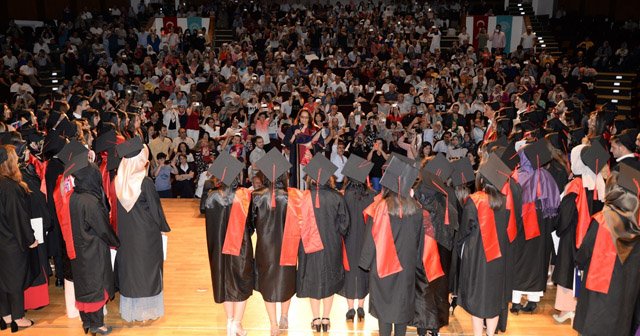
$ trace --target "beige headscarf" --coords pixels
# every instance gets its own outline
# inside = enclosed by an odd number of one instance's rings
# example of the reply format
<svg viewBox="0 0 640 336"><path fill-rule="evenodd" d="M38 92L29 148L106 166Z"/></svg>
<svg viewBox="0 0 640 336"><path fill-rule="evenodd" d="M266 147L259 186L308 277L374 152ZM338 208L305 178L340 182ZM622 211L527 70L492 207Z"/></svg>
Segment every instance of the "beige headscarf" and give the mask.
<svg viewBox="0 0 640 336"><path fill-rule="evenodd" d="M133 208L142 191L141 186L144 179L147 175L147 167L149 152L148 148L145 144L139 154L132 158L122 158L114 181L117 198L128 213Z"/></svg>
<svg viewBox="0 0 640 336"><path fill-rule="evenodd" d="M583 144L577 146L572 149L570 157L571 161L571 170L574 175L580 175L582 178L583 187L589 190L597 189L597 194L600 201L604 201L606 190L605 181L601 173L596 175L587 165L585 165L581 158L581 151L588 146Z"/></svg>

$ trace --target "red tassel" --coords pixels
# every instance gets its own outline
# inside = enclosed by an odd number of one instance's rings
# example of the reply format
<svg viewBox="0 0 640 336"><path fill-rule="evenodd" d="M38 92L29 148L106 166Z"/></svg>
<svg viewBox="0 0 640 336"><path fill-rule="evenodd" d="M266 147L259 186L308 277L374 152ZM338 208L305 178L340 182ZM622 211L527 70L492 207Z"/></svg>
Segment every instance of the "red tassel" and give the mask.
<svg viewBox="0 0 640 336"><path fill-rule="evenodd" d="M275 192L275 165L272 165L272 186L271 203L271 207L274 208L276 207Z"/></svg>
<svg viewBox="0 0 640 336"><path fill-rule="evenodd" d="M595 189L594 187L593 200L598 200L598 198L597 185ZM596 173L595 171L596 176L596 180L597 180L597 176L599 173L598 167L599 165L599 160L600 159L596 158Z"/></svg>
<svg viewBox="0 0 640 336"><path fill-rule="evenodd" d="M537 167L538 171L537 180L537 197L540 197L541 195L541 188L540 177L541 173L540 172L539 156L537 156Z"/></svg>
<svg viewBox="0 0 640 336"><path fill-rule="evenodd" d="M317 182L316 190L315 203L315 207L318 208L320 207L319 195L320 183L320 177L322 168L321 167L318 171L317 178L316 182Z"/></svg>
<svg viewBox="0 0 640 336"><path fill-rule="evenodd" d="M366 179L366 183L369 189L370 187L371 189L371 185L369 176L367 176Z"/></svg>
<svg viewBox="0 0 640 336"><path fill-rule="evenodd" d="M398 176L398 193L399 213L399 217L402 218L403 216L402 206L402 202L400 201L401 185L401 178L402 177Z"/></svg>
<svg viewBox="0 0 640 336"><path fill-rule="evenodd" d="M436 183L432 181L432 184L436 187L444 194L446 198L445 213L444 224L449 225L450 223L449 219L449 215L448 196L449 196L445 189L444 189L441 187Z"/></svg>

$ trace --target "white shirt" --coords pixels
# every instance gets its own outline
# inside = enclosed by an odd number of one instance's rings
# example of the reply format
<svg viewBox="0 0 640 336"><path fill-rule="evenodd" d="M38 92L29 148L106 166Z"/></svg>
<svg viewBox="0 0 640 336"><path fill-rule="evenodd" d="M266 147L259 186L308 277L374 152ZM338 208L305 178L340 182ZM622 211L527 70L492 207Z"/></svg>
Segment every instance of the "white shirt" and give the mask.
<svg viewBox="0 0 640 336"><path fill-rule="evenodd" d="M526 32L524 33L523 33L521 37L522 41L521 46L522 44L523 49L529 49L533 48L534 39L536 38L536 34L532 32L531 34L527 34Z"/></svg>
<svg viewBox="0 0 640 336"><path fill-rule="evenodd" d="M344 155L342 156L338 155L337 153L336 144L335 146L334 144L333 149L331 156L331 161L334 165L338 167L334 174L336 178L336 182L342 182L344 178L344 174L343 176L342 171L346 163L347 159Z"/></svg>
<svg viewBox="0 0 640 336"><path fill-rule="evenodd" d="M616 162L620 162L625 159L628 158L633 158L636 156L632 153L626 155L624 155L616 159Z"/></svg>

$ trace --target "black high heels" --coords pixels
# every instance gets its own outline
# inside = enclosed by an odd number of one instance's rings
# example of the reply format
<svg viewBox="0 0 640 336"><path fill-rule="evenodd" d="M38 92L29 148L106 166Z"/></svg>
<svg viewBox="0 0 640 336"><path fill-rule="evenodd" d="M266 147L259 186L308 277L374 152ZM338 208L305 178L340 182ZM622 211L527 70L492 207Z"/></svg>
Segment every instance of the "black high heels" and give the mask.
<svg viewBox="0 0 640 336"><path fill-rule="evenodd" d="M538 307L536 302L527 302L526 306L525 306L520 310L524 312L533 314L536 311L537 307Z"/></svg>
<svg viewBox="0 0 640 336"><path fill-rule="evenodd" d="M361 307L360 307L357 309L358 321L363 321L365 317L365 312L363 308Z"/></svg>
<svg viewBox="0 0 640 336"><path fill-rule="evenodd" d="M450 305L450 314L453 315L455 310L457 306L457 296L453 296Z"/></svg>
<svg viewBox="0 0 640 336"><path fill-rule="evenodd" d="M19 329L25 329L30 327L34 325L34 321L30 320L29 319L30 325L26 326L20 326L14 321L11 322L10 327L11 329L11 333L15 333L19 331Z"/></svg>
<svg viewBox="0 0 640 336"><path fill-rule="evenodd" d="M317 332L321 332L322 325L321 324L321 323L316 324L315 322L317 321L321 321L321 318L314 318L311 323L311 329Z"/></svg>
<svg viewBox="0 0 640 336"><path fill-rule="evenodd" d="M354 309L349 309L346 314L346 320L349 321L353 322L355 317L356 313Z"/></svg>
<svg viewBox="0 0 640 336"><path fill-rule="evenodd" d="M89 330L89 328L83 327L84 334L88 334Z"/></svg>
<svg viewBox="0 0 640 336"><path fill-rule="evenodd" d="M4 319L0 317L0 330L6 330L8 326L7 325L6 321L4 321Z"/></svg>
<svg viewBox="0 0 640 336"><path fill-rule="evenodd" d="M512 302L512 305L510 309L510 312L514 314L518 315L518 314L523 308L523 306L521 304L517 303L513 304Z"/></svg>
<svg viewBox="0 0 640 336"><path fill-rule="evenodd" d="M330 319L328 318L322 318L322 331L324 332L328 332L330 327ZM324 323L325 319L327 322L328 323Z"/></svg>

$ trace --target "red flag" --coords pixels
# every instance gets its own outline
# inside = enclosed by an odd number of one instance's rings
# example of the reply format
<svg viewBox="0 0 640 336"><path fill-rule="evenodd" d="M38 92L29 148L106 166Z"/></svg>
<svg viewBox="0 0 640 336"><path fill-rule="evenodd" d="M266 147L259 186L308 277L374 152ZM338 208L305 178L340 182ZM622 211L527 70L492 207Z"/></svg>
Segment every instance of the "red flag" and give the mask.
<svg viewBox="0 0 640 336"><path fill-rule="evenodd" d="M163 27L166 35L166 33L168 33L170 28L174 29L173 30L173 32L175 32L177 27L177 17L164 17L163 20Z"/></svg>
<svg viewBox="0 0 640 336"><path fill-rule="evenodd" d="M473 33L472 35L473 39L472 44L475 50L478 50L478 41L477 36L479 35L481 27L485 29L485 33L487 33L488 25L488 16L478 15L475 16L473 16Z"/></svg>

